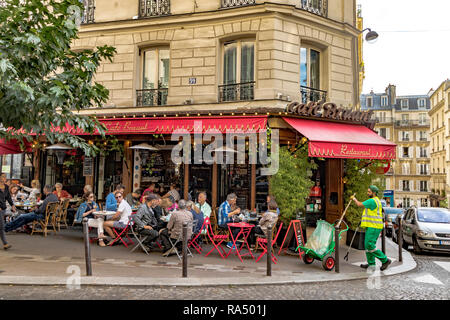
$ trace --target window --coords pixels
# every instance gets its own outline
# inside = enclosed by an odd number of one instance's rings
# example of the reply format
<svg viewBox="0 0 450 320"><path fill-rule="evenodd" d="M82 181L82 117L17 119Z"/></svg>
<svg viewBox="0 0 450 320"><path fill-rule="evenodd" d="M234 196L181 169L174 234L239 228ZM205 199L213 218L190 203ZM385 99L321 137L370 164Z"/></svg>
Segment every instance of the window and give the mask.
<svg viewBox="0 0 450 320"><path fill-rule="evenodd" d="M402 109L404 109L408 108L409 102L408 104L408 99L401 99L401 105Z"/></svg>
<svg viewBox="0 0 450 320"><path fill-rule="evenodd" d="M386 139L386 128L380 128L379 131L379 135L384 138Z"/></svg>
<svg viewBox="0 0 450 320"><path fill-rule="evenodd" d="M428 165L424 164L420 164L420 175L428 175Z"/></svg>
<svg viewBox="0 0 450 320"><path fill-rule="evenodd" d="M403 147L403 158L409 158L409 147Z"/></svg>
<svg viewBox="0 0 450 320"><path fill-rule="evenodd" d="M9 179L20 179L21 177L21 173L23 165L23 154L9 154L0 157L1 159L1 173L5 173L8 180Z"/></svg>
<svg viewBox="0 0 450 320"><path fill-rule="evenodd" d="M402 141L409 141L410 139L409 135L409 131L402 131Z"/></svg>
<svg viewBox="0 0 450 320"><path fill-rule="evenodd" d="M92 23L96 20L94 20L95 8L95 4L94 0L78 0L83 4L84 10L83 8L81 23L84 24L88 23Z"/></svg>
<svg viewBox="0 0 450 320"><path fill-rule="evenodd" d="M326 100L326 91L321 90L321 52L312 48L302 47L300 50L300 83L303 102L312 101Z"/></svg>
<svg viewBox="0 0 450 320"><path fill-rule="evenodd" d="M409 208L411 204L411 199L407 198L403 198L403 208ZM408 215L411 216L411 213ZM406 221L406 218L405 219Z"/></svg>
<svg viewBox="0 0 450 320"><path fill-rule="evenodd" d="M255 4L255 0L221 0L221 6L222 8L235 7L242 6L253 5Z"/></svg>
<svg viewBox="0 0 450 320"><path fill-rule="evenodd" d="M418 99L418 107L421 108L425 108L426 104L426 100L422 98Z"/></svg>
<svg viewBox="0 0 450 320"><path fill-rule="evenodd" d="M143 106L166 105L167 101L169 82L170 49L166 48L153 48L142 51L141 58L142 56L142 78L141 87L142 89L137 91L137 106Z"/></svg>
<svg viewBox="0 0 450 320"><path fill-rule="evenodd" d="M428 199L426 198L422 198L421 201L421 207L428 207Z"/></svg>
<svg viewBox="0 0 450 320"><path fill-rule="evenodd" d="M420 181L420 192L428 192L428 181Z"/></svg>
<svg viewBox="0 0 450 320"><path fill-rule="evenodd" d="M420 113L419 116L419 125L426 125L427 119L427 114L425 113Z"/></svg>
<svg viewBox="0 0 450 320"><path fill-rule="evenodd" d="M366 100L366 104L368 108L373 107L373 97L369 96L371 97L367 97Z"/></svg>
<svg viewBox="0 0 450 320"><path fill-rule="evenodd" d="M427 158L427 148L423 147L420 147L419 149L420 153L419 151L419 157L422 158Z"/></svg>
<svg viewBox="0 0 450 320"><path fill-rule="evenodd" d="M404 163L402 166L402 174L405 175L410 175L410 164L408 163Z"/></svg>
<svg viewBox="0 0 450 320"><path fill-rule="evenodd" d="M223 46L223 85L219 87L220 101L253 100L254 98L254 79L255 61L254 56L255 48L255 44L254 40L238 40L224 43Z"/></svg>
<svg viewBox="0 0 450 320"><path fill-rule="evenodd" d="M410 181L408 180L404 180L403 182L402 180L403 191L410 191Z"/></svg>
<svg viewBox="0 0 450 320"><path fill-rule="evenodd" d="M409 123L409 114L403 114L402 116L401 125L403 126L407 126Z"/></svg>
<svg viewBox="0 0 450 320"><path fill-rule="evenodd" d="M420 131L419 133L419 137L420 141L427 141L427 132L425 131Z"/></svg>
<svg viewBox="0 0 450 320"><path fill-rule="evenodd" d="M382 96L381 99L381 107L385 107L388 106L388 96Z"/></svg>
<svg viewBox="0 0 450 320"><path fill-rule="evenodd" d="M157 16L170 15L170 0L139 0L139 17L148 17Z"/></svg>

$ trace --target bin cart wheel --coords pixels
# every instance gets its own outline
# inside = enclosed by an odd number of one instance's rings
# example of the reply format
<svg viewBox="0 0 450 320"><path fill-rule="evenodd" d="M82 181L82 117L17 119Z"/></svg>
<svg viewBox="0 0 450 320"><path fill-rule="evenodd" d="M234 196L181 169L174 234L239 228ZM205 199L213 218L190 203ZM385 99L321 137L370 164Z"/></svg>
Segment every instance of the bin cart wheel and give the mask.
<svg viewBox="0 0 450 320"><path fill-rule="evenodd" d="M312 264L314 260L315 259L306 254L305 255L304 253L303 258L304 263L308 265L308 264Z"/></svg>
<svg viewBox="0 0 450 320"><path fill-rule="evenodd" d="M335 260L331 255L327 255L323 258L322 263L322 265L325 270L328 271L332 271L334 269L335 265Z"/></svg>

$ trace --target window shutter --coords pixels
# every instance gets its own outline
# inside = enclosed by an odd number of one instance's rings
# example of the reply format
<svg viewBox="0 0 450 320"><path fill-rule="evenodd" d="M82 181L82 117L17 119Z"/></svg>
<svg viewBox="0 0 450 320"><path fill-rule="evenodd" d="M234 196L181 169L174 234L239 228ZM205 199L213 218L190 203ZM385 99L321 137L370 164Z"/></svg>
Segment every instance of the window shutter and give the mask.
<svg viewBox="0 0 450 320"><path fill-rule="evenodd" d="M402 131L399 131L398 133L399 135L398 140L401 141L402 141Z"/></svg>
<svg viewBox="0 0 450 320"><path fill-rule="evenodd" d="M399 182L399 190L402 191L403 191L403 182L401 179Z"/></svg>
<svg viewBox="0 0 450 320"><path fill-rule="evenodd" d="M416 166L416 175L420 175L420 166L418 163Z"/></svg>
<svg viewBox="0 0 450 320"><path fill-rule="evenodd" d="M413 131L409 131L409 137L410 141L415 141L414 138L414 132Z"/></svg>
<svg viewBox="0 0 450 320"><path fill-rule="evenodd" d="M413 147L409 147L408 150L408 157L411 159L413 156Z"/></svg>
<svg viewBox="0 0 450 320"><path fill-rule="evenodd" d="M415 157L418 158L422 157L421 156L420 151L420 147L416 147L416 153Z"/></svg>
<svg viewBox="0 0 450 320"><path fill-rule="evenodd" d="M411 192L416 191L416 184L414 180L411 180L410 183L410 190L413 191Z"/></svg>
<svg viewBox="0 0 450 320"><path fill-rule="evenodd" d="M390 140L390 128L386 128L386 139L389 140Z"/></svg>

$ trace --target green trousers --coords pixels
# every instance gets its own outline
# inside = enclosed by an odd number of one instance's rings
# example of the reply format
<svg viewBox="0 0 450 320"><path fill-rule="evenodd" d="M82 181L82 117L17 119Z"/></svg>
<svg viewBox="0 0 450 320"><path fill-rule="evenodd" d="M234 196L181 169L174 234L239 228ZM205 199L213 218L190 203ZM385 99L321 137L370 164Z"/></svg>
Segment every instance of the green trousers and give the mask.
<svg viewBox="0 0 450 320"><path fill-rule="evenodd" d="M375 258L377 258L383 263L387 262L387 260L388 260L386 256L381 250L377 250L376 245L379 236L382 230L380 229L370 228L366 228L365 237L365 248L367 260L369 266L375 266L376 262Z"/></svg>

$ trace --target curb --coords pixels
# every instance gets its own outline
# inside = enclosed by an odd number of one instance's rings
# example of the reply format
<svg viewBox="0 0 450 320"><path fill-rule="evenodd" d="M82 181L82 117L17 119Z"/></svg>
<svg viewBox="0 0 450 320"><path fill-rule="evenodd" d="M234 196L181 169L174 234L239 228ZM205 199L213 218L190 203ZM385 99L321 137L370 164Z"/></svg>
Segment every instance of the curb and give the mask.
<svg viewBox="0 0 450 320"><path fill-rule="evenodd" d="M33 277L21 276L0 276L0 285L19 285L26 286L30 285L49 286L71 286L75 289L78 285L85 286L119 286L142 287L170 287L177 286L181 287L224 286L249 286L272 285L279 285L321 283L326 282L358 280L367 279L376 276L386 277L408 272L415 269L417 265L415 261L409 252L403 249L403 260L402 264L389 268L385 271L381 272L378 268L373 273L368 271L352 273L347 273L323 272L319 273L315 272L298 276L276 276L268 277L264 276L231 278L161 278L115 277L81 276L76 283L72 276L64 277L41 277L37 276ZM393 246L397 245L387 238L386 242Z"/></svg>

